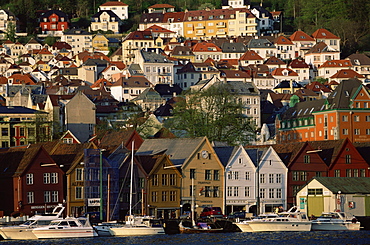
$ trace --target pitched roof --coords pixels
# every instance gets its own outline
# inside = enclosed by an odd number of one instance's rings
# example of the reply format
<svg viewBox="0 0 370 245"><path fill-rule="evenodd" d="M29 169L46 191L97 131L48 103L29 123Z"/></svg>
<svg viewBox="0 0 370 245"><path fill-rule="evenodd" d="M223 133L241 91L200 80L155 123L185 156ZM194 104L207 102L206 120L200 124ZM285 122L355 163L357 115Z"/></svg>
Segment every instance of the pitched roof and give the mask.
<svg viewBox="0 0 370 245"><path fill-rule="evenodd" d="M239 59L240 60L263 60L263 58L257 54L254 50L249 50L245 52Z"/></svg>
<svg viewBox="0 0 370 245"><path fill-rule="evenodd" d="M340 83L330 95L329 95L327 99L329 103L330 107L328 108L333 109L349 109L351 101L359 89L360 86L363 86L361 81L357 79L348 79L350 80L345 80Z"/></svg>
<svg viewBox="0 0 370 245"><path fill-rule="evenodd" d="M272 56L268 58L264 63L266 65L285 65L285 62L278 58L274 56Z"/></svg>
<svg viewBox="0 0 370 245"><path fill-rule="evenodd" d="M295 59L288 65L292 68L309 68L309 65L302 59Z"/></svg>
<svg viewBox="0 0 370 245"><path fill-rule="evenodd" d="M207 42L200 42L196 44L192 47L193 52L222 52L222 51L218 46L213 43Z"/></svg>
<svg viewBox="0 0 370 245"><path fill-rule="evenodd" d="M317 29L311 36L316 39L340 39L340 38L329 31L325 29L321 28L319 29Z"/></svg>
<svg viewBox="0 0 370 245"><path fill-rule="evenodd" d="M298 75L296 72L289 68L277 68L275 69L271 72L272 77L273 76L286 76L287 78L295 76L299 76ZM286 70L288 72L287 76L283 74Z"/></svg>
<svg viewBox="0 0 370 245"><path fill-rule="evenodd" d="M175 6L168 4L155 4L150 6L149 5L148 9L151 8L175 8Z"/></svg>
<svg viewBox="0 0 370 245"><path fill-rule="evenodd" d="M101 6L108 6L106 7L111 6L128 6L128 5L120 1L109 1L100 5Z"/></svg>
<svg viewBox="0 0 370 245"><path fill-rule="evenodd" d="M157 25L153 25L144 30L145 31L151 31L153 33L176 33L176 32L169 30Z"/></svg>
<svg viewBox="0 0 370 245"><path fill-rule="evenodd" d="M342 194L369 194L370 192L370 178L366 177L359 177L355 178L349 177L314 177L310 182L316 180L320 183L326 187L333 193L338 193L340 190Z"/></svg>
<svg viewBox="0 0 370 245"><path fill-rule="evenodd" d="M277 37L274 41L275 44L282 45L293 45L293 42L288 38L284 36L281 35Z"/></svg>
<svg viewBox="0 0 370 245"><path fill-rule="evenodd" d="M184 164L186 161L193 153L200 144L200 143L204 141L204 137L200 138L175 138L167 139L169 138L153 139L146 139L143 143L138 150L135 155L151 155L160 154L164 153L170 156L170 158L174 165Z"/></svg>
<svg viewBox="0 0 370 245"><path fill-rule="evenodd" d="M364 76L351 69L342 69L338 71L330 77L331 79L335 78L339 78L343 79L344 78L348 79L353 78L365 78Z"/></svg>
<svg viewBox="0 0 370 245"><path fill-rule="evenodd" d="M296 41L300 42L304 41L313 42L316 40L304 32L302 31L297 31L295 32L288 38L292 41Z"/></svg>
<svg viewBox="0 0 370 245"><path fill-rule="evenodd" d="M327 60L329 61L326 61L318 68L338 67L352 67L351 61L347 60Z"/></svg>
<svg viewBox="0 0 370 245"><path fill-rule="evenodd" d="M350 60L353 65L363 65L370 66L370 59L367 55L363 54L359 54L355 53L357 54L352 54L347 57L346 59Z"/></svg>

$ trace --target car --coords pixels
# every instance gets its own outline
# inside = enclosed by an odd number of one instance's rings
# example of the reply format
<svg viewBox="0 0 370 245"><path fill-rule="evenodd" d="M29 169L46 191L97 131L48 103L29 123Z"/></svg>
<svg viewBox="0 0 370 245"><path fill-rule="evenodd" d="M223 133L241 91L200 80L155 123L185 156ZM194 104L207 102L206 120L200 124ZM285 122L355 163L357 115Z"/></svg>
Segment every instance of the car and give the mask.
<svg viewBox="0 0 370 245"><path fill-rule="evenodd" d="M205 207L200 215L201 218L223 218L224 216L220 207Z"/></svg>
<svg viewBox="0 0 370 245"><path fill-rule="evenodd" d="M228 216L228 218L246 218L246 212L244 211L235 211L237 212L230 213Z"/></svg>

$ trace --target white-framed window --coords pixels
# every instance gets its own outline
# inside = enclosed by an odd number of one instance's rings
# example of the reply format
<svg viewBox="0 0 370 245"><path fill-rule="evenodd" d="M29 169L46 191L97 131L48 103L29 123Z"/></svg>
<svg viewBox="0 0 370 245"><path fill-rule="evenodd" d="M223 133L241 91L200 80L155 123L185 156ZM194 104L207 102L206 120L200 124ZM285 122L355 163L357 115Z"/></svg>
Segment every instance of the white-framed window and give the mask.
<svg viewBox="0 0 370 245"><path fill-rule="evenodd" d="M76 187L75 188L75 199L82 199L83 197L83 187L78 186Z"/></svg>
<svg viewBox="0 0 370 245"><path fill-rule="evenodd" d="M246 197L250 197L250 187L249 186L245 186L244 191L244 196Z"/></svg>
<svg viewBox="0 0 370 245"><path fill-rule="evenodd" d="M53 184L57 184L58 182L58 173L51 173L51 183Z"/></svg>
<svg viewBox="0 0 370 245"><path fill-rule="evenodd" d="M250 180L250 172L246 171L248 172L245 172L245 178L246 180Z"/></svg>
<svg viewBox="0 0 370 245"><path fill-rule="evenodd" d="M51 195L50 191L44 191L44 202L46 203L50 203L51 199Z"/></svg>
<svg viewBox="0 0 370 245"><path fill-rule="evenodd" d="M273 188L269 188L269 197L270 199L275 198L275 194L274 196L275 190Z"/></svg>
<svg viewBox="0 0 370 245"><path fill-rule="evenodd" d="M46 184L50 184L50 173L44 173L43 176L43 183Z"/></svg>
<svg viewBox="0 0 370 245"><path fill-rule="evenodd" d="M26 174L26 184L28 185L32 185L34 183L33 180L33 173L30 173Z"/></svg>
<svg viewBox="0 0 370 245"><path fill-rule="evenodd" d="M234 187L234 196L239 196L239 187Z"/></svg>
<svg viewBox="0 0 370 245"><path fill-rule="evenodd" d="M260 174L260 182L261 184L265 183L265 174Z"/></svg>
<svg viewBox="0 0 370 245"><path fill-rule="evenodd" d="M266 189L262 188L261 190L260 188L260 198L265 198L266 194L265 196L266 192Z"/></svg>
<svg viewBox="0 0 370 245"><path fill-rule="evenodd" d="M229 186L227 188L227 196L230 196L228 197L232 196L232 190L233 188Z"/></svg>
<svg viewBox="0 0 370 245"><path fill-rule="evenodd" d="M52 191L51 200L51 201L55 203L59 201L58 198L58 191Z"/></svg>
<svg viewBox="0 0 370 245"><path fill-rule="evenodd" d="M234 171L233 173L234 179L238 179L238 175L240 173L238 171Z"/></svg>
<svg viewBox="0 0 370 245"><path fill-rule="evenodd" d="M269 183L274 183L274 174L269 174Z"/></svg>
<svg viewBox="0 0 370 245"><path fill-rule="evenodd" d="M76 179L74 180L79 181L83 181L84 179L84 169L82 168L76 168L76 173L75 175Z"/></svg>
<svg viewBox="0 0 370 245"><path fill-rule="evenodd" d="M276 174L276 183L282 183L282 174Z"/></svg>
<svg viewBox="0 0 370 245"><path fill-rule="evenodd" d="M27 203L32 204L30 203L34 203L34 192L27 192Z"/></svg>
<svg viewBox="0 0 370 245"><path fill-rule="evenodd" d="M282 189L281 188L277 188L276 191L276 198L277 198L281 199L282 197Z"/></svg>

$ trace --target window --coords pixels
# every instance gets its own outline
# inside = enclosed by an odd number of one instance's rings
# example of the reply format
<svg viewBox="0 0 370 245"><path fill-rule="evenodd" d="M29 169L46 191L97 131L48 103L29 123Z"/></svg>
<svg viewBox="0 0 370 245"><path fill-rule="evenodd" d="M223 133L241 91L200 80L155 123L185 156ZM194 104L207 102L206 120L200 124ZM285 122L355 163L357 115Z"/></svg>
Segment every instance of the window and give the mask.
<svg viewBox="0 0 370 245"><path fill-rule="evenodd" d="M360 120L360 116L356 116L358 115L354 116L354 120L355 122L359 122Z"/></svg>
<svg viewBox="0 0 370 245"><path fill-rule="evenodd" d="M359 173L358 169L353 169L353 177L359 177Z"/></svg>
<svg viewBox="0 0 370 245"><path fill-rule="evenodd" d="M9 136L9 129L7 128L2 128L2 136Z"/></svg>
<svg viewBox="0 0 370 245"><path fill-rule="evenodd" d="M176 191L170 191L170 201L172 202L176 201Z"/></svg>
<svg viewBox="0 0 370 245"><path fill-rule="evenodd" d="M360 129L354 129L354 134L356 135L360 135Z"/></svg>
<svg viewBox="0 0 370 245"><path fill-rule="evenodd" d="M265 195L266 191L263 187L261 190L260 188L260 198L265 198Z"/></svg>
<svg viewBox="0 0 370 245"><path fill-rule="evenodd" d="M250 180L250 172L245 172L245 178L246 180Z"/></svg>
<svg viewBox="0 0 370 245"><path fill-rule="evenodd" d="M366 174L365 169L360 169L360 177L366 177Z"/></svg>
<svg viewBox="0 0 370 245"><path fill-rule="evenodd" d="M293 171L292 174L292 180L295 181L299 181L299 172L297 171Z"/></svg>
<svg viewBox="0 0 370 245"><path fill-rule="evenodd" d="M44 203L50 203L51 199L51 195L50 191L44 191Z"/></svg>
<svg viewBox="0 0 370 245"><path fill-rule="evenodd" d="M157 202L157 200L158 192L154 191L153 191L151 196L152 202Z"/></svg>
<svg viewBox="0 0 370 245"><path fill-rule="evenodd" d="M50 173L44 173L43 176L43 183L46 184L50 184Z"/></svg>
<svg viewBox="0 0 370 245"><path fill-rule="evenodd" d="M190 169L190 179L195 179L195 169Z"/></svg>
<svg viewBox="0 0 370 245"><path fill-rule="evenodd" d="M53 184L57 184L58 182L58 173L51 173L51 183Z"/></svg>
<svg viewBox="0 0 370 245"><path fill-rule="evenodd" d="M205 186L205 197L211 197L211 187L209 186Z"/></svg>
<svg viewBox="0 0 370 245"><path fill-rule="evenodd" d="M293 196L297 196L296 195L301 187L301 186L298 185L294 185L293 188Z"/></svg>
<svg viewBox="0 0 370 245"><path fill-rule="evenodd" d="M219 187L218 186L214 186L213 189L213 197L219 197L220 196L219 191Z"/></svg>
<svg viewBox="0 0 370 245"><path fill-rule="evenodd" d="M34 192L27 192L27 203L29 204L34 203Z"/></svg>
<svg viewBox="0 0 370 245"><path fill-rule="evenodd" d="M274 183L274 174L269 174L269 183Z"/></svg>
<svg viewBox="0 0 370 245"><path fill-rule="evenodd" d="M348 121L348 117L349 116L346 115L342 116L342 120L343 122L347 122Z"/></svg>
<svg viewBox="0 0 370 245"><path fill-rule="evenodd" d="M282 197L282 189L281 188L277 188L276 191L276 198L277 198L281 199Z"/></svg>
<svg viewBox="0 0 370 245"><path fill-rule="evenodd" d="M274 189L270 188L269 191L269 197L270 199L275 198L274 195Z"/></svg>
<svg viewBox="0 0 370 245"><path fill-rule="evenodd" d="M59 201L58 198L58 191L52 191L51 202L54 202L55 203Z"/></svg>
<svg viewBox="0 0 370 245"><path fill-rule="evenodd" d="M350 164L351 162L351 155L345 155L345 162L346 164Z"/></svg>
<svg viewBox="0 0 370 245"><path fill-rule="evenodd" d="M228 186L227 189L227 196L232 196L232 187Z"/></svg>
<svg viewBox="0 0 370 245"><path fill-rule="evenodd" d="M84 174L84 169L82 168L76 168L76 181L83 181L84 179L83 172Z"/></svg>
<svg viewBox="0 0 370 245"><path fill-rule="evenodd" d="M346 169L346 177L352 177L352 170L350 169Z"/></svg>
<svg viewBox="0 0 370 245"><path fill-rule="evenodd" d="M282 183L282 174L276 174L276 183Z"/></svg>
<svg viewBox="0 0 370 245"><path fill-rule="evenodd" d="M302 181L306 181L307 179L307 172L303 171L301 171L300 174L300 180Z"/></svg>
<svg viewBox="0 0 370 245"><path fill-rule="evenodd" d="M26 128L22 127L20 129L20 136L25 136L25 129Z"/></svg>
<svg viewBox="0 0 370 245"><path fill-rule="evenodd" d="M81 187L77 186L76 188L75 186L75 199L82 199L83 197L83 187Z"/></svg>
<svg viewBox="0 0 370 245"><path fill-rule="evenodd" d="M219 170L215 170L213 171L214 173L214 180L220 180L220 177Z"/></svg>
<svg viewBox="0 0 370 245"><path fill-rule="evenodd" d="M205 180L212 180L212 177L211 170L205 170Z"/></svg>
<svg viewBox="0 0 370 245"><path fill-rule="evenodd" d="M170 185L172 186L176 185L176 174L170 174Z"/></svg>
<svg viewBox="0 0 370 245"><path fill-rule="evenodd" d="M158 174L153 174L152 179L152 186L158 186Z"/></svg>
<svg viewBox="0 0 370 245"><path fill-rule="evenodd" d="M234 171L233 174L234 175L234 179L238 179L238 174L239 172L238 171Z"/></svg>
<svg viewBox="0 0 370 245"><path fill-rule="evenodd" d="M168 184L168 175L166 174L162 174L162 186L167 186Z"/></svg>
<svg viewBox="0 0 370 245"><path fill-rule="evenodd" d="M260 174L260 183L265 183L265 174Z"/></svg>
<svg viewBox="0 0 370 245"><path fill-rule="evenodd" d="M340 169L336 169L334 172L334 177L341 177L340 174Z"/></svg>
<svg viewBox="0 0 370 245"><path fill-rule="evenodd" d="M167 196L168 192L166 191L162 191L162 201L165 202L167 201Z"/></svg>
<svg viewBox="0 0 370 245"><path fill-rule="evenodd" d="M250 197L250 187L246 187L248 186L244 187L244 196L246 197Z"/></svg>
<svg viewBox="0 0 370 245"><path fill-rule="evenodd" d="M28 173L30 174L26 174L26 184L28 185L32 185L33 183L33 173Z"/></svg>
<svg viewBox="0 0 370 245"><path fill-rule="evenodd" d="M239 187L234 187L234 196L237 196L235 197L239 196Z"/></svg>
<svg viewBox="0 0 370 245"><path fill-rule="evenodd" d="M310 163L310 155L304 155L304 163L307 163L305 164Z"/></svg>
<svg viewBox="0 0 370 245"><path fill-rule="evenodd" d="M344 135L348 135L348 129L344 129L342 130L343 134Z"/></svg>

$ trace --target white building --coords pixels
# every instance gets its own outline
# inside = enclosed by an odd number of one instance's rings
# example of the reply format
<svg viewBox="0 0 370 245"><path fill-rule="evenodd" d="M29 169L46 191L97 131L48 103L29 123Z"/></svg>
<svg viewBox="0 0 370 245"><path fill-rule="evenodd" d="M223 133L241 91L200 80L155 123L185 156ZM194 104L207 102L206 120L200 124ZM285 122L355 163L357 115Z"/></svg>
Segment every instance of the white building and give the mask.
<svg viewBox="0 0 370 245"><path fill-rule="evenodd" d="M110 1L100 5L98 11L106 10L110 10L113 12L122 20L128 19L128 5L124 3L119 0L120 1Z"/></svg>

